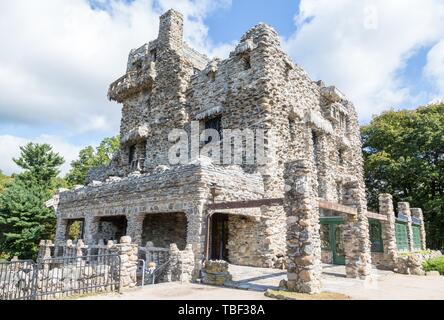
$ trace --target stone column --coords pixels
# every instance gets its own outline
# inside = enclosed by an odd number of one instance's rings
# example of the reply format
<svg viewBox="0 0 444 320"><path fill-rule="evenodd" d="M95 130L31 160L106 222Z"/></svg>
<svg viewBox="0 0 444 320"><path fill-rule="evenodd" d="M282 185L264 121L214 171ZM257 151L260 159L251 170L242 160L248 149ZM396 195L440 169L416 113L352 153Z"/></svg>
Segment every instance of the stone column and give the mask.
<svg viewBox="0 0 444 320"><path fill-rule="evenodd" d="M136 213L134 214L129 214L126 216L127 220L127 227L126 234L132 238L133 243L135 243L142 246L143 221L144 223L145 215L140 213Z"/></svg>
<svg viewBox="0 0 444 320"><path fill-rule="evenodd" d="M100 219L99 217L96 217L91 214L86 214L85 217L84 224L85 222L84 229L84 239L86 244L88 245L92 245L96 244L96 238L98 231L99 227Z"/></svg>
<svg viewBox="0 0 444 320"><path fill-rule="evenodd" d="M413 217L417 217L416 218L421 220L421 227L420 225L421 231L421 248L422 250L426 250L427 249L426 238L425 224L422 209L420 208L411 208L411 213Z"/></svg>
<svg viewBox="0 0 444 320"><path fill-rule="evenodd" d="M399 202L398 205L398 214L402 214L408 217L407 230L408 242L409 250L410 252L414 251L413 233L412 224L411 214L410 205L408 202Z"/></svg>
<svg viewBox="0 0 444 320"><path fill-rule="evenodd" d="M321 280L322 267L321 264L320 219L317 191L318 186L316 177L313 174L314 171L310 162L302 160L287 163L284 175L286 187L284 206L287 218L287 255L288 261L287 274L288 280L286 285L288 290L293 291L312 294L319 293L322 287Z"/></svg>
<svg viewBox="0 0 444 320"><path fill-rule="evenodd" d="M138 253L138 244L132 243L131 237L125 236L120 239L120 243L113 246L110 249L111 252L114 252L119 255L121 264L120 277L120 288L134 288L137 284L137 275Z"/></svg>
<svg viewBox="0 0 444 320"><path fill-rule="evenodd" d="M193 280L199 278L202 267L202 262L204 261L205 255L206 234L207 232L206 226L207 220L204 213L204 203L205 202L201 201L186 210L185 211L187 219L187 246L191 246L194 254L194 263Z"/></svg>
<svg viewBox="0 0 444 320"><path fill-rule="evenodd" d="M67 219L63 219L59 217L57 220L56 227L55 241L55 245L62 245L65 243L66 239L67 232L68 220Z"/></svg>
<svg viewBox="0 0 444 320"><path fill-rule="evenodd" d="M382 233L382 237L384 252L384 261L387 261L387 268L392 270L394 269L397 257L396 235L395 230L395 214L393 204L393 200L392 195L388 194L379 194L379 214L387 216L387 221L381 221Z"/></svg>
<svg viewBox="0 0 444 320"><path fill-rule="evenodd" d="M344 184L344 194L343 199L344 205L355 207L357 210L357 215L347 215L346 218L343 237L346 263L346 276L349 278L359 278L364 280L371 275L371 256L368 219L366 216L366 204L365 187L358 182L356 181Z"/></svg>

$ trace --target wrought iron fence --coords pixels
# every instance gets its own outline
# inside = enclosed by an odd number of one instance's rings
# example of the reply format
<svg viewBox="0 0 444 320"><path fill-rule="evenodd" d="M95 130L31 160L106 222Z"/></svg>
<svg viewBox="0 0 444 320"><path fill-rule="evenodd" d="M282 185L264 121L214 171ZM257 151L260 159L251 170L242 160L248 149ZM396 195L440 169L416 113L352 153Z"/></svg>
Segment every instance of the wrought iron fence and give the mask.
<svg viewBox="0 0 444 320"><path fill-rule="evenodd" d="M38 259L36 263L32 261L13 261L0 264L0 300L45 300L58 299L69 296L120 290L121 266L120 256L112 254L107 254L103 255L92 255L76 257L77 256L59 257Z"/></svg>

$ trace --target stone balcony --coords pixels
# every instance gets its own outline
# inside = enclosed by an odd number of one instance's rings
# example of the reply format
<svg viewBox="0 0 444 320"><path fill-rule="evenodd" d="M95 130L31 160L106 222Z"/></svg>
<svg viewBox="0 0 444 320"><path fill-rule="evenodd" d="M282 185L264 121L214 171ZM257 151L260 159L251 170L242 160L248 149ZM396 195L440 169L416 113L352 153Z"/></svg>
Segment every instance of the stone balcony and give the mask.
<svg viewBox="0 0 444 320"><path fill-rule="evenodd" d="M152 61L149 65L145 66L140 69L128 71L126 74L111 84L108 93L108 98L117 102L121 103L126 99L131 96L142 91L146 90L150 90L156 78L156 74L155 63Z"/></svg>

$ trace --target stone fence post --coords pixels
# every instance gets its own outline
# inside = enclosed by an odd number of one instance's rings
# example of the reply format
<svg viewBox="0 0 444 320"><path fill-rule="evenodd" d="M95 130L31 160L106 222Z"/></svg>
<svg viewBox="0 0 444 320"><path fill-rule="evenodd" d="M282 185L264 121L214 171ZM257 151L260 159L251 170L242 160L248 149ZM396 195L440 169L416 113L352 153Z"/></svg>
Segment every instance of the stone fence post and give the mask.
<svg viewBox="0 0 444 320"><path fill-rule="evenodd" d="M322 267L321 262L320 217L317 193L317 179L312 175L313 169L308 161L300 160L286 163L284 175L285 183L285 192L284 207L287 218L287 255L288 261L286 286L288 290L293 291L312 294L319 293L322 287L321 280Z"/></svg>
<svg viewBox="0 0 444 320"><path fill-rule="evenodd" d="M412 216L420 220L421 220L420 230L421 232L421 250L427 250L426 237L425 224L422 209L420 208L411 208L411 212Z"/></svg>
<svg viewBox="0 0 444 320"><path fill-rule="evenodd" d="M393 199L391 194L379 194L379 214L387 216L387 221L381 221L382 233L382 238L384 254L384 259L387 265L387 269L393 270L395 267L397 256L396 234L395 231L395 215L393 203Z"/></svg>
<svg viewBox="0 0 444 320"><path fill-rule="evenodd" d="M54 247L54 246L51 240L41 240L39 244L39 248L38 257L40 259L46 259L51 258L51 248Z"/></svg>
<svg viewBox="0 0 444 320"><path fill-rule="evenodd" d="M120 288L131 288L136 286L137 282L137 275L138 253L138 244L132 242L131 237L127 236L122 236L119 244L111 244L113 245L110 249L110 251L119 255L121 263L120 278Z"/></svg>
<svg viewBox="0 0 444 320"><path fill-rule="evenodd" d="M413 233L412 224L410 205L408 202L399 202L398 205L398 214L402 214L406 216L408 218L407 227L408 245L410 253L414 251Z"/></svg>
<svg viewBox="0 0 444 320"><path fill-rule="evenodd" d="M187 245L184 251L180 251L175 243L170 245L169 258L170 256L170 263L168 273L168 281L191 282L194 268L195 265L193 248L191 244Z"/></svg>

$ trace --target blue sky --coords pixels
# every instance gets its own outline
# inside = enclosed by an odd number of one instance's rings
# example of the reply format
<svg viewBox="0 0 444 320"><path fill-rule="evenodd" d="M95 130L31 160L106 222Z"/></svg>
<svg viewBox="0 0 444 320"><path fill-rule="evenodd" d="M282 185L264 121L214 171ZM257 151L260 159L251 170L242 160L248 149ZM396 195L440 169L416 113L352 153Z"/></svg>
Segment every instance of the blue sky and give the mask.
<svg viewBox="0 0 444 320"><path fill-rule="evenodd" d="M0 3L0 40L3 45L0 54L0 162L0 169L9 174L18 170L10 159L19 153L18 147L30 141L49 143L68 160L63 169L63 174L68 170L70 161L76 158L79 150L86 145L97 145L101 139L119 133L120 106L107 100L106 95L108 85L124 73L129 50L157 38L158 16L171 7L183 12L185 19L185 39L195 48L211 56L226 57L241 36L250 28L260 22L271 24L282 37L282 45L296 63L302 66L314 80L322 79L329 85L336 85L355 103L362 123L368 122L372 116L390 108L411 108L444 98L444 4L438 0L301 0L132 0L42 0L38 1L19 0Z"/></svg>

